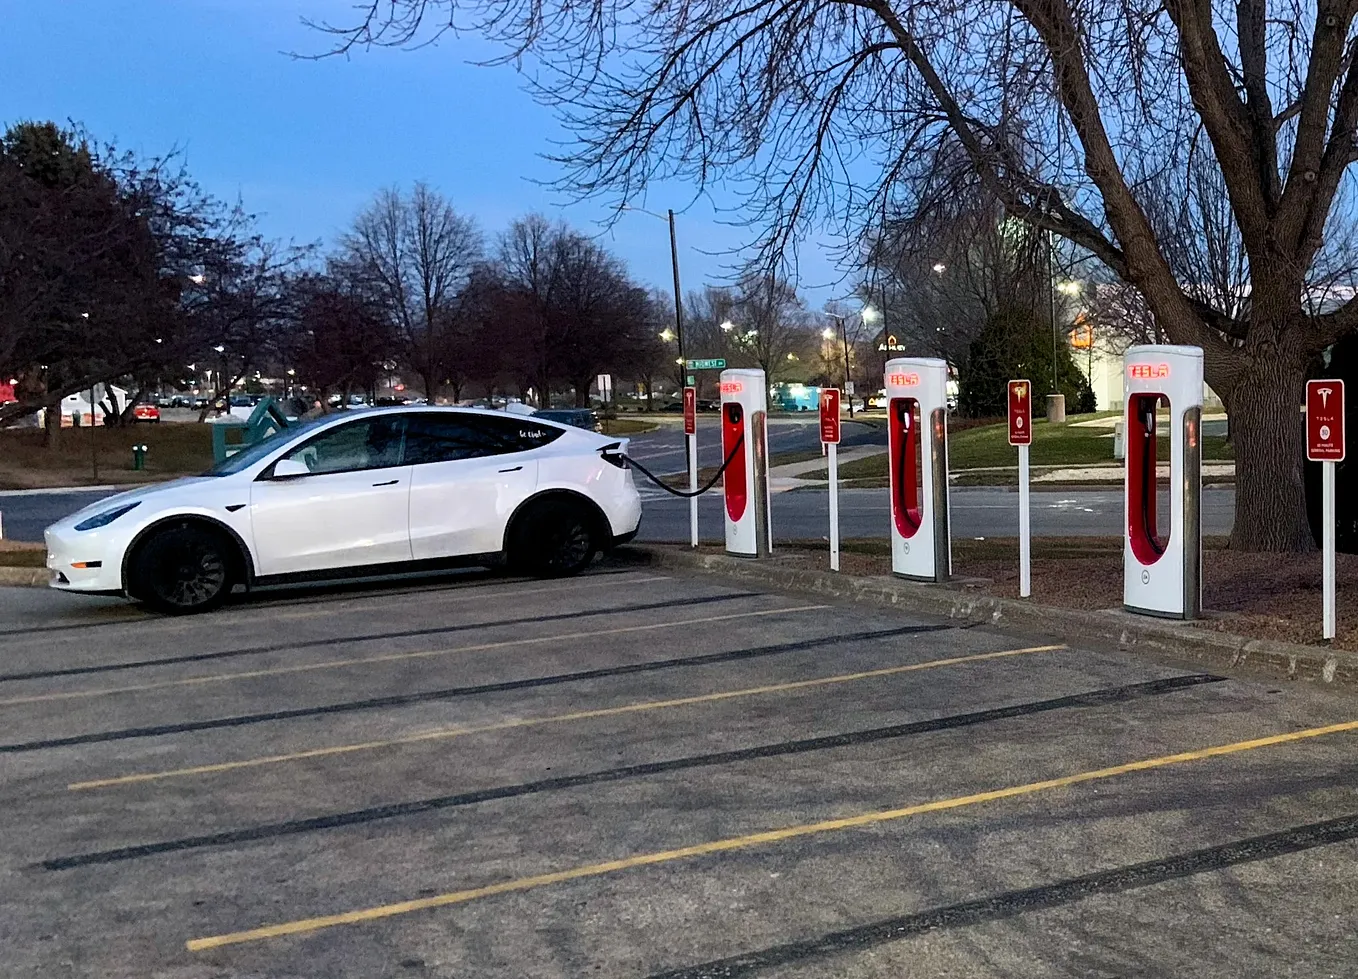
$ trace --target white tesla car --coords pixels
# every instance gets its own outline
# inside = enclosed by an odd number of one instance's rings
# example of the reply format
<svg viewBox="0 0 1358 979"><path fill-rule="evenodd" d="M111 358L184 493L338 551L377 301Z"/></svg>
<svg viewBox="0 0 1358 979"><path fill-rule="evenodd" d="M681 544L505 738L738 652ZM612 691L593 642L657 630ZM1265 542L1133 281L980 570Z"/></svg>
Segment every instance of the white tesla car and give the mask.
<svg viewBox="0 0 1358 979"><path fill-rule="evenodd" d="M167 612L198 612L220 605L238 583L247 586L381 574L504 561L524 571L548 576L576 574L598 553L634 537L642 508L624 454L628 442L523 415L465 409L404 406L326 416L285 431L236 453L204 475L142 488L104 499L46 528L47 562L56 589L85 593L123 594Z"/></svg>

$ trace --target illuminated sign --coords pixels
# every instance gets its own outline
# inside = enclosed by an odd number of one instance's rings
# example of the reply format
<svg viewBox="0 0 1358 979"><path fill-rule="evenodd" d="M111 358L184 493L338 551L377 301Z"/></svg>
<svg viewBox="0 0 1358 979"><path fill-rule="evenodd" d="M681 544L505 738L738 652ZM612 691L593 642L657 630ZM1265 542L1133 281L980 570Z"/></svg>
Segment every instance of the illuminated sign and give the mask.
<svg viewBox="0 0 1358 979"><path fill-rule="evenodd" d="M1132 364L1128 366L1128 373L1131 378L1141 380L1163 378L1170 376L1170 366L1166 363L1156 365L1148 364Z"/></svg>
<svg viewBox="0 0 1358 979"><path fill-rule="evenodd" d="M907 387L919 385L919 374L911 372L910 373L894 373L889 375L887 379L889 385L901 387Z"/></svg>
<svg viewBox="0 0 1358 979"><path fill-rule="evenodd" d="M724 381L720 383L720 391L722 395L731 395L743 393L743 383L739 381Z"/></svg>
<svg viewBox="0 0 1358 979"><path fill-rule="evenodd" d="M899 343L896 335L887 335L882 342L878 344L878 350L884 352L904 352L905 346Z"/></svg>

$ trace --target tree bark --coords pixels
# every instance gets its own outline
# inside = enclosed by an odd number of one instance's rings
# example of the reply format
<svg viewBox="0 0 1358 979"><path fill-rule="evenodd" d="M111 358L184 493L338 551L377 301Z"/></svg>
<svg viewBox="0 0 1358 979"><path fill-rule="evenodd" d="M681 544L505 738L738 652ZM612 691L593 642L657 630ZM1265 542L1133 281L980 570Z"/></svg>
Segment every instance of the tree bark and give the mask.
<svg viewBox="0 0 1358 979"><path fill-rule="evenodd" d="M44 447L54 451L58 449L60 444L61 422L61 400L48 404L45 409L44 420Z"/></svg>
<svg viewBox="0 0 1358 979"><path fill-rule="evenodd" d="M1264 552L1307 552L1316 549L1308 521L1304 487L1305 420L1299 409L1305 402L1306 365L1302 357L1282 355L1250 357L1225 400L1236 458L1235 517L1230 542L1233 550Z"/></svg>

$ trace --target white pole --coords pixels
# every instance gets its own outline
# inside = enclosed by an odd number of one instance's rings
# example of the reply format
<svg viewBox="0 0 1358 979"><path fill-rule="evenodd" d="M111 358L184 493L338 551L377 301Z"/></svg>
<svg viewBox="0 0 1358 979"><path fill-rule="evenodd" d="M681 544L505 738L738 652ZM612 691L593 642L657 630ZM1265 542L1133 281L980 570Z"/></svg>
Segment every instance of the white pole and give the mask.
<svg viewBox="0 0 1358 979"><path fill-rule="evenodd" d="M1019 445L1019 533L1020 555L1020 597L1029 598L1031 594L1031 533L1029 479L1029 445Z"/></svg>
<svg viewBox="0 0 1358 979"><path fill-rule="evenodd" d="M689 492L696 494L698 487L698 468L696 434L686 435L688 446ZM698 526L698 497L694 495L689 498L691 547L696 549L699 545Z"/></svg>
<svg viewBox="0 0 1358 979"><path fill-rule="evenodd" d="M1336 637L1336 595L1335 472L1336 462L1323 462L1322 466L1323 478L1322 524L1323 528L1323 639L1330 640Z"/></svg>
<svg viewBox="0 0 1358 979"><path fill-rule="evenodd" d="M840 542L838 492L837 443L828 443L829 490L830 540L830 567L832 571L840 571Z"/></svg>

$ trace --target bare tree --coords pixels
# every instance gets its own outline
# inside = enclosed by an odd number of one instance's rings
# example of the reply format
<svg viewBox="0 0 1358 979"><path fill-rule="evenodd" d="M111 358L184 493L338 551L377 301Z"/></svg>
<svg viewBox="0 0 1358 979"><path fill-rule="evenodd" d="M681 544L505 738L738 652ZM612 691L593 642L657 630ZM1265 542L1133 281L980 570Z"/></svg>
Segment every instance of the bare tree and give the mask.
<svg viewBox="0 0 1358 979"><path fill-rule="evenodd" d="M1257 550L1311 549L1302 484L1302 430L1296 412L1308 368L1319 353L1358 326L1358 300L1317 312L1305 301L1317 272L1326 270L1354 195L1347 181L1358 125L1358 58L1354 57L1356 3L1246 0L1233 5L1153 0L1090 5L1070 0L990 0L951 4L928 0L757 0L737 6L713 0L638 5L627 0L369 0L356 22L333 29L338 49L422 40L429 30L473 28L508 44L506 58L537 57L544 64L536 92L560 110L578 143L564 155L572 185L625 202L664 176L748 181L764 257L771 266L807 233L833 223L848 235L876 221L903 186L935 166L942 147L960 144L966 173L983 183L1011 215L1072 241L1140 291L1169 338L1204 348L1207 380L1223 398L1238 436L1235 547ZM1218 179L1250 271L1248 300L1235 310L1205 299L1175 264L1172 246L1146 209L1166 172L1181 186ZM876 180L854 179L876 164Z"/></svg>
<svg viewBox="0 0 1358 979"><path fill-rule="evenodd" d="M791 284L770 274L744 276L735 288L733 311L735 315L732 342L746 351L758 367L764 370L768 381L772 383L788 371L788 355L805 348L807 335L815 330L803 302Z"/></svg>
<svg viewBox="0 0 1358 979"><path fill-rule="evenodd" d="M460 324L453 308L482 252L482 237L474 221L459 214L442 194L420 181L407 196L395 188L380 191L370 205L359 214L342 244L348 262L362 266L377 290L401 341L405 361L423 380L426 395L433 401L447 373L444 358L450 346L448 334Z"/></svg>

